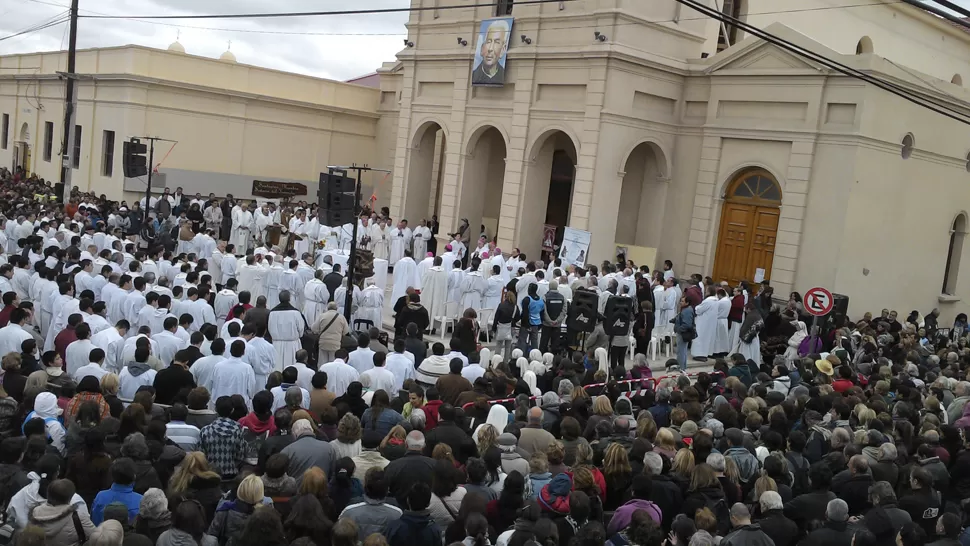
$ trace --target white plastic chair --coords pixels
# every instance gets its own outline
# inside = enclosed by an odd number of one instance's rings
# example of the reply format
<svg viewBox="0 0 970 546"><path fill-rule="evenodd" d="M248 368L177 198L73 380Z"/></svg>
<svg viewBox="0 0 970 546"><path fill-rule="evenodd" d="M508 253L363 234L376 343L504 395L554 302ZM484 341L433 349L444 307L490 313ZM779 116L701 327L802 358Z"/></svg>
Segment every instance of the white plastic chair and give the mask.
<svg viewBox="0 0 970 546"><path fill-rule="evenodd" d="M440 320L442 326L441 335L442 340L446 340L448 325L450 324L453 331L457 323L457 317L459 310L459 302L451 302L446 304L445 313L445 317L437 317L437 320Z"/></svg>
<svg viewBox="0 0 970 546"><path fill-rule="evenodd" d="M494 309L485 308L478 310L478 318L480 329L484 332L486 343L490 343L490 323L495 311Z"/></svg>
<svg viewBox="0 0 970 546"><path fill-rule="evenodd" d="M636 341L633 335L629 336L628 357L632 360L634 359L636 347Z"/></svg>

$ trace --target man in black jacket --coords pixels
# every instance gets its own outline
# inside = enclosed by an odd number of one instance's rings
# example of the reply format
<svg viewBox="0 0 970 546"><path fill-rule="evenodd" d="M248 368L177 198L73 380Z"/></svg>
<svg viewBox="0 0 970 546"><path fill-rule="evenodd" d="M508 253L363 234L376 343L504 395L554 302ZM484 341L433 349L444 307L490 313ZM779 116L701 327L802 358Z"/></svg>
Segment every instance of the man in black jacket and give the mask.
<svg viewBox="0 0 970 546"><path fill-rule="evenodd" d="M864 455L854 455L849 461L848 467L851 477L833 488L836 495L848 504L850 515L861 515L871 508L869 501L869 488L873 485L873 480L869 468L868 461Z"/></svg>
<svg viewBox="0 0 970 546"><path fill-rule="evenodd" d="M439 407L439 420L437 426L432 430L428 432L425 439L426 443L424 450L425 455L431 455L435 446L441 442L451 447L455 459L464 465L468 458L477 456L477 448L471 437L455 423L456 411L452 405L445 403Z"/></svg>
<svg viewBox="0 0 970 546"><path fill-rule="evenodd" d="M683 493L679 485L671 479L669 475L664 473L664 461L662 456L655 452L649 452L644 455L644 472L652 478L650 500L660 507L663 518L662 526L665 531L669 530L676 515L680 513L683 502Z"/></svg>
<svg viewBox="0 0 970 546"><path fill-rule="evenodd" d="M389 494L397 500L400 506L407 508L408 494L414 484L418 483L431 484L433 477L434 459L422 455L426 444L424 434L419 431L411 431L406 438L407 452L405 456L390 462L385 468L385 474L389 487Z"/></svg>
<svg viewBox="0 0 970 546"><path fill-rule="evenodd" d="M333 271L323 277L323 282L326 286L329 292L330 296L329 302L334 301L334 297L337 289L339 288L343 281L343 277L340 272L341 268L340 264L333 264ZM324 260L327 261L328 257L325 257Z"/></svg>
<svg viewBox="0 0 970 546"><path fill-rule="evenodd" d="M913 492L899 500L899 507L909 513L914 524L920 525L928 536L935 536L936 521L942 511L942 502L941 495L932 488L933 478L925 468L915 466L910 473L910 486Z"/></svg>
<svg viewBox="0 0 970 546"><path fill-rule="evenodd" d="M829 490L832 479L832 471L823 461L812 465L809 474L813 490L812 492L800 495L785 504L784 509L785 515L797 523L803 532L808 529L811 522L823 520L828 503L837 497Z"/></svg>
<svg viewBox="0 0 970 546"><path fill-rule="evenodd" d="M775 491L765 491L759 500L762 518L757 522L765 533L772 538L776 546L795 546L799 535L798 525L784 515L782 497Z"/></svg>
<svg viewBox="0 0 970 546"><path fill-rule="evenodd" d="M807 546L850 546L853 538L854 529L848 527L848 505L842 499L833 499L827 505L825 513L826 519L823 525L808 535L803 543Z"/></svg>

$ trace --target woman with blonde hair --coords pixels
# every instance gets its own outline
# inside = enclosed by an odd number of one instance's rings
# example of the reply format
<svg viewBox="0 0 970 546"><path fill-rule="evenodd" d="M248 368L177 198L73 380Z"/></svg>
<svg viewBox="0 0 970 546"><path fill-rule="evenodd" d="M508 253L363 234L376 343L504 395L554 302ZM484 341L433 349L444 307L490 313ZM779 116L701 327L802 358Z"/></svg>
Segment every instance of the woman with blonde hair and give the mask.
<svg viewBox="0 0 970 546"><path fill-rule="evenodd" d="M212 519L222 495L220 475L212 470L204 454L200 451L193 451L187 453L169 481L168 496L183 495L196 500L200 503L205 511L207 522Z"/></svg>
<svg viewBox="0 0 970 546"><path fill-rule="evenodd" d="M256 508L262 504L264 499L264 490L262 480L254 474L249 474L239 485L236 490L236 496L234 500L223 503L218 508L207 533L212 536L216 537L219 541L220 546L234 546L240 539L247 520Z"/></svg>
<svg viewBox="0 0 970 546"><path fill-rule="evenodd" d="M692 475L695 464L695 460L693 450L686 448L678 450L673 460L670 471L672 475L679 477L685 481L689 481Z"/></svg>
<svg viewBox="0 0 970 546"><path fill-rule="evenodd" d="M665 427L658 430L655 436L653 451L665 456L669 459L673 460L676 455L676 446L673 433L670 429Z"/></svg>
<svg viewBox="0 0 970 546"><path fill-rule="evenodd" d="M619 443L614 442L609 445L604 455L603 464L603 472L606 485L606 498L604 502L604 510L613 511L626 502L632 478L632 470L626 449Z"/></svg>
<svg viewBox="0 0 970 546"><path fill-rule="evenodd" d="M108 404L110 414L112 417L119 418L125 407L123 402L118 398L118 394L120 387L120 379L118 375L114 373L107 373L100 380L101 391L106 403Z"/></svg>
<svg viewBox="0 0 970 546"><path fill-rule="evenodd" d="M406 454L406 448L405 443L407 432L404 427L400 425L395 425L388 433L381 442L379 446L379 451L383 457L390 461L398 459L402 457Z"/></svg>
<svg viewBox="0 0 970 546"><path fill-rule="evenodd" d="M652 415L648 412L642 412L637 422L637 429L636 434L638 438L649 440L652 442L654 439L658 430L657 425Z"/></svg>
<svg viewBox="0 0 970 546"><path fill-rule="evenodd" d="M607 396L597 396L593 401L592 409L594 414L588 419L583 436L589 441L596 439L596 427L602 422L612 423L614 417L612 404Z"/></svg>

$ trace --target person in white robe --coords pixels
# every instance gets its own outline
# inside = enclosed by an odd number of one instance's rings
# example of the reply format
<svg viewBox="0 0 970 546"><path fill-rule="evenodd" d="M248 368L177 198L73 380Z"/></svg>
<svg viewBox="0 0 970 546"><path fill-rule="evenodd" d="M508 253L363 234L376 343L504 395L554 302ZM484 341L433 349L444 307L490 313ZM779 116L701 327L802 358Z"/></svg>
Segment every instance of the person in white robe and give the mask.
<svg viewBox="0 0 970 546"><path fill-rule="evenodd" d="M246 350L242 360L252 366L254 372L257 389L261 389L265 388L268 376L275 370L276 352L272 344L262 337L255 334L251 326L243 329L242 336L246 341Z"/></svg>
<svg viewBox="0 0 970 546"><path fill-rule="evenodd" d="M456 252L454 252L452 244L448 243L444 248L445 252L441 254L442 262L443 266L448 270L449 270L453 267L453 263L457 260L459 260L458 256Z"/></svg>
<svg viewBox="0 0 970 546"><path fill-rule="evenodd" d="M483 309L487 309L496 310L501 302L502 294L506 285L500 273L500 266L494 265L492 269L493 274L487 278L487 286L483 298ZM560 291L563 289L560 286Z"/></svg>
<svg viewBox="0 0 970 546"><path fill-rule="evenodd" d="M313 257L308 253L303 255L303 259L298 262L296 272L299 276L301 280L301 289L314 278L315 273L315 269L313 265Z"/></svg>
<svg viewBox="0 0 970 546"><path fill-rule="evenodd" d="M230 346L231 356L216 364L212 371L212 385L211 396L217 399L223 396L231 396L238 393L247 401L247 407L251 407L252 398L258 390L255 374L252 366L242 360L245 353L246 342L240 339L238 346L234 343Z"/></svg>
<svg viewBox="0 0 970 546"><path fill-rule="evenodd" d="M491 254L490 263L494 272L494 266L498 266L503 283L504 284L508 284L512 278L508 269L507 269L505 260L500 248L496 248L493 254Z"/></svg>
<svg viewBox="0 0 970 546"><path fill-rule="evenodd" d="M349 254L349 252L353 238L353 223L347 223L337 228L337 238L339 242L339 249ZM362 235L358 234L358 238Z"/></svg>
<svg viewBox="0 0 970 546"><path fill-rule="evenodd" d="M338 311L341 315L345 315L345 311L347 292L347 285L350 281L345 278L342 283L334 292L334 301L338 307ZM353 285L351 301L351 318L350 325L352 326L357 317L357 313L360 306L362 292L357 285Z"/></svg>
<svg viewBox="0 0 970 546"><path fill-rule="evenodd" d="M405 351L404 339L399 341L395 340L393 351L387 354L385 362L385 368L394 374L395 381L391 391L387 392L399 392L403 387L403 383L408 379L414 379L414 354Z"/></svg>
<svg viewBox="0 0 970 546"><path fill-rule="evenodd" d="M215 315L217 328L222 328L230 311L238 304L239 300L238 295L234 290L237 284L232 278L225 288L216 293L213 311Z"/></svg>
<svg viewBox="0 0 970 546"><path fill-rule="evenodd" d="M408 288L420 289L421 285L421 280L418 276L417 265L411 256L410 251L404 251L404 253L394 268L393 275L393 284L391 296L391 302L396 303L406 292Z"/></svg>
<svg viewBox="0 0 970 546"><path fill-rule="evenodd" d="M262 206L258 207L253 213L254 236L256 241L261 242L265 240L267 226L268 227L273 224L273 220L266 203L263 203Z"/></svg>
<svg viewBox="0 0 970 546"><path fill-rule="evenodd" d="M297 272L297 264L294 262L290 268L284 270L279 282L280 291L286 290L291 294L294 306L299 309L303 309L304 303L304 287L305 283Z"/></svg>
<svg viewBox="0 0 970 546"><path fill-rule="evenodd" d="M297 255L301 255L309 251L310 247L310 240L307 232L306 211L298 208L296 215L290 220L289 229L294 240L293 247ZM293 236L298 236L298 239Z"/></svg>
<svg viewBox="0 0 970 546"><path fill-rule="evenodd" d="M405 251L410 249L413 237L412 230L407 227L407 222L403 220L390 232L390 246L389 265L394 268L398 262L405 257Z"/></svg>
<svg viewBox="0 0 970 546"><path fill-rule="evenodd" d="M260 268L256 265L255 256L250 255L245 257L245 262L237 269L236 278L238 282L238 288L239 292L248 291L252 292L258 277L261 281Z"/></svg>
<svg viewBox="0 0 970 546"><path fill-rule="evenodd" d="M52 318L46 334L44 346L44 351L48 351L54 349L54 339L58 333L62 331L67 324L68 315L72 312L76 312L79 308L79 304L78 300L74 299L74 292L72 287L67 294L60 294L54 298L51 308L52 310Z"/></svg>
<svg viewBox="0 0 970 546"><path fill-rule="evenodd" d="M372 251L375 259L382 259L387 260L389 256L389 234L390 230L388 229L385 220L381 219L376 222L370 224L369 231L369 236L371 240Z"/></svg>
<svg viewBox="0 0 970 546"><path fill-rule="evenodd" d="M713 353L715 355L720 355L729 353L731 346L731 338L728 326L728 318L731 308L732 301L723 288L718 288L716 292L718 298L717 305L717 328L715 338Z"/></svg>
<svg viewBox="0 0 970 546"><path fill-rule="evenodd" d="M267 307L271 309L275 307L279 304L280 285L280 281L284 271L282 264L278 262L279 257L276 259L268 256L264 259L270 264L266 275L265 286L267 301Z"/></svg>
<svg viewBox="0 0 970 546"><path fill-rule="evenodd" d="M460 310L472 309L477 310L483 308L482 304L482 300L487 287L487 282L478 270L472 270L464 274L461 285L461 301Z"/></svg>
<svg viewBox="0 0 970 546"><path fill-rule="evenodd" d="M230 245L226 245L226 249L221 260L221 276L222 284L226 284L231 279L237 278L238 261L233 254L234 250Z"/></svg>
<svg viewBox="0 0 970 546"><path fill-rule="evenodd" d="M428 248L428 243L432 236L431 230L427 225L426 220L422 219L417 227L413 231L413 255L417 257L425 256Z"/></svg>
<svg viewBox="0 0 970 546"><path fill-rule="evenodd" d="M431 318L444 316L446 309L446 305L448 289L449 272L444 269L441 257L435 257L432 268L429 268L422 280L423 289L421 293L421 303L428 311Z"/></svg>
<svg viewBox="0 0 970 546"><path fill-rule="evenodd" d="M189 331L190 332L198 331L203 324L216 324L216 319L213 307L209 305L207 301L199 298L198 289L189 289L189 294L188 298L180 307L180 312L190 314L194 318Z"/></svg>
<svg viewBox="0 0 970 546"><path fill-rule="evenodd" d="M10 320L7 326L0 328L0 355L6 355L10 353L22 353L22 342L28 339L32 339L32 335L26 330L29 326L26 321L27 319L27 314L25 310L15 309L11 314Z"/></svg>
<svg viewBox="0 0 970 546"><path fill-rule="evenodd" d="M693 341L691 345L691 354L696 358L704 359L713 356L717 328L718 300L713 290L709 290L706 298L699 304L695 308L695 325L697 336Z"/></svg>
<svg viewBox="0 0 970 546"><path fill-rule="evenodd" d="M319 370L326 373L328 377L327 390L331 392L337 397L342 396L346 393L348 387L351 383L359 380L359 374L356 369L349 365L344 358L338 356L334 361L321 365ZM337 353L346 356L346 352L341 350Z"/></svg>
<svg viewBox="0 0 970 546"><path fill-rule="evenodd" d="M129 330L115 326L104 330L92 336L92 343L97 347L105 351L106 358L104 365L106 370L114 372L121 369L123 363L117 362L117 360L120 355L116 349L115 344L120 341L123 346L124 339Z"/></svg>
<svg viewBox="0 0 970 546"><path fill-rule="evenodd" d="M383 323L382 318L382 314L384 302L384 290L377 286L372 278L365 281L365 288L361 293L361 301L360 306L357 312L357 320L363 320L370 321L370 327L382 328Z"/></svg>
<svg viewBox="0 0 970 546"><path fill-rule="evenodd" d="M423 280L427 272L434 264L434 257L429 251L421 261L417 263L417 274L419 281L418 286L414 287L419 290L423 290ZM415 255L417 257L421 256Z"/></svg>
<svg viewBox="0 0 970 546"><path fill-rule="evenodd" d="M387 393L399 392L395 390L396 380L395 374L386 368L386 353L376 353L373 358L374 364L372 368L365 372L361 373L361 380L369 379L369 390L375 392L379 390L383 390Z"/></svg>
<svg viewBox="0 0 970 546"><path fill-rule="evenodd" d="M448 276L448 293L446 301L449 303L460 303L462 293L461 288L465 273L461 268L459 263L458 267L452 267Z"/></svg>
<svg viewBox="0 0 970 546"><path fill-rule="evenodd" d="M152 340L156 342L158 349L157 355L163 364L167 366L172 363L174 357L177 352L188 347L188 343L176 334L178 327L178 321L173 316L165 320L164 326L169 326L158 333L152 333Z"/></svg>
<svg viewBox="0 0 970 546"><path fill-rule="evenodd" d="M322 270L316 270L314 274L314 278L304 285L304 303L303 312L306 319L309 324L314 324L319 316L327 310L327 304L330 299L330 295L326 285L322 282L323 274Z"/></svg>
<svg viewBox="0 0 970 546"><path fill-rule="evenodd" d="M245 255L249 248L251 237L251 230L253 226L253 214L248 209L244 209L241 205L237 204L232 210L231 215L231 226L230 243L233 244L236 255Z"/></svg>
<svg viewBox="0 0 970 546"><path fill-rule="evenodd" d="M302 348L301 339L308 326L302 313L291 304L291 293L283 290L279 295L280 303L269 312L268 332L273 341L272 345L276 352L275 370L280 371L296 362L295 353Z"/></svg>

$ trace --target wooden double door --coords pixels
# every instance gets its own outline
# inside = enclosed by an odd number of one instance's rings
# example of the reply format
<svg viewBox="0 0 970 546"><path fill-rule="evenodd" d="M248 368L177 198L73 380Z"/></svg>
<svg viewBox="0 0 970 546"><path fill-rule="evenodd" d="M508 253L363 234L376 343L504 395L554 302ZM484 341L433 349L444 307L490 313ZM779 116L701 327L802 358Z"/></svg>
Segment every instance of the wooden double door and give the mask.
<svg viewBox="0 0 970 546"><path fill-rule="evenodd" d="M735 287L742 279L753 283L757 269L764 269L764 279L770 279L780 213L779 206L766 206L748 203L727 201L724 205L717 243L713 278L717 282L725 280Z"/></svg>

